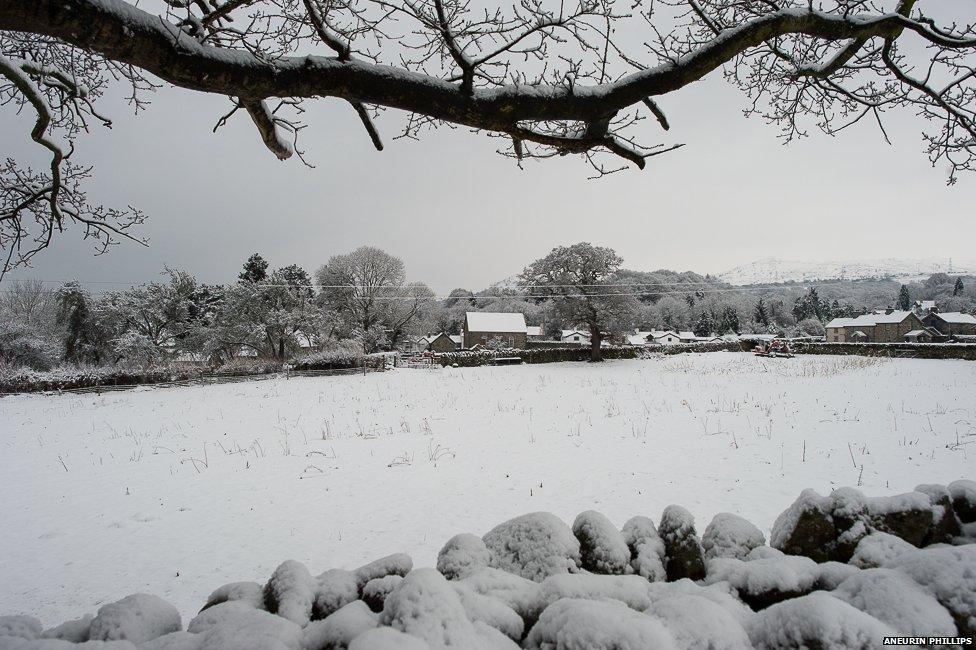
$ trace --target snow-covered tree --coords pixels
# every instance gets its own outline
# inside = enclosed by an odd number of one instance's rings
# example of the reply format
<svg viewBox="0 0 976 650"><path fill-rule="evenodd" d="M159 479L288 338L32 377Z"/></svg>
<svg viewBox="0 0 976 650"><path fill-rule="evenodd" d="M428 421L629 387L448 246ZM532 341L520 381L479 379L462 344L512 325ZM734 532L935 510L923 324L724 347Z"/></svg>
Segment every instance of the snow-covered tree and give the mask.
<svg viewBox="0 0 976 650"><path fill-rule="evenodd" d="M505 139L513 159L580 154L602 175L628 164L644 169L648 158L678 148L682 143L659 139L652 129L670 129L663 101L709 75L720 73L750 96L749 111L779 126L786 141L805 135L813 127L832 135L865 118L881 122L896 110L924 118L925 152L933 164L947 166L950 181L976 166L976 80L969 72L976 58L976 25L967 5L933 0L880 0L873 2L694 0L663 3L580 0L536 0L490 7L459 0L396 0L339 2L300 0L0 0L0 96L10 112L28 110L35 119L29 134L49 158L42 172L11 160L0 166L0 243L9 253L0 272L26 262L65 226L75 225L104 249L130 234L144 217L132 209L112 210L90 204L83 191L91 169L75 162L76 137L96 125L110 126L109 110L96 106L103 97L126 97L139 109L161 81L189 91L230 97L229 109L216 121L218 128L240 114L248 117L263 144L278 158L305 157L295 140L306 131L307 102L321 98L341 99L355 111L374 147L384 148L375 113L386 108L410 114L398 131L410 137L439 124L459 125Z"/></svg>
<svg viewBox="0 0 976 650"><path fill-rule="evenodd" d="M902 284L900 288L896 303L899 309L904 310L910 309L912 302L907 285Z"/></svg>
<svg viewBox="0 0 976 650"><path fill-rule="evenodd" d="M770 324L770 317L764 300L760 297L755 306L753 314L753 320L763 326L764 328L768 328Z"/></svg>
<svg viewBox="0 0 976 650"><path fill-rule="evenodd" d="M310 276L300 266L292 265L276 270L261 281L242 281L226 290L212 335L211 348L221 351L219 356L232 356L241 348L253 350L260 356L283 360L292 355L299 346L298 336L308 336L319 330L320 311L314 303L314 293Z"/></svg>
<svg viewBox="0 0 976 650"><path fill-rule="evenodd" d="M736 308L732 305L727 305L722 309L721 319L719 327L719 333L724 334L731 333L738 334L741 330L738 312Z"/></svg>
<svg viewBox="0 0 976 650"><path fill-rule="evenodd" d="M963 292L965 287L961 277L957 277L954 284L952 296L960 296Z"/></svg>
<svg viewBox="0 0 976 650"><path fill-rule="evenodd" d="M405 333L412 323L421 320L434 294L422 283L406 284L404 263L400 259L375 247L363 246L347 254L334 256L316 272L316 280L321 290L320 299L324 306L342 315L354 336L362 340L364 351L371 352L382 346L392 345Z"/></svg>
<svg viewBox="0 0 976 650"><path fill-rule="evenodd" d="M555 308L565 321L588 328L591 341L591 361L602 361L600 346L604 332L614 333L629 327L637 310L638 305L631 285L620 282L617 276L622 260L612 249L594 246L585 242L566 247L555 247L549 254L526 267L519 277L519 283L530 296L551 298Z"/></svg>
<svg viewBox="0 0 976 650"><path fill-rule="evenodd" d="M698 337L706 337L711 335L714 331L714 323L710 315L707 311L702 311L699 317L693 327L693 333Z"/></svg>
<svg viewBox="0 0 976 650"><path fill-rule="evenodd" d="M136 359L151 364L176 350L178 341L190 333L192 301L197 290L196 279L187 272L167 268L165 272L169 277L169 282L156 282L109 294L106 299L106 309L120 331L114 342L116 348L125 358Z"/></svg>

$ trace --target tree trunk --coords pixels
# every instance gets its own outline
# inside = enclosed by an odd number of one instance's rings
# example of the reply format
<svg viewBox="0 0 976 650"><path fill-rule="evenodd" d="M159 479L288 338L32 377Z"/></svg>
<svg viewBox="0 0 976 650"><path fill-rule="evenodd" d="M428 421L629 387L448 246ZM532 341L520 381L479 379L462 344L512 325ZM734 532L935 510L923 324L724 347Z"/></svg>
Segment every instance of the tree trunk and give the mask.
<svg viewBox="0 0 976 650"><path fill-rule="evenodd" d="M278 346L278 360L284 360L284 356L285 340L283 337L279 337Z"/></svg>
<svg viewBox="0 0 976 650"><path fill-rule="evenodd" d="M591 349L590 362L603 362L601 346L601 334L598 326L591 324L590 326L591 340Z"/></svg>

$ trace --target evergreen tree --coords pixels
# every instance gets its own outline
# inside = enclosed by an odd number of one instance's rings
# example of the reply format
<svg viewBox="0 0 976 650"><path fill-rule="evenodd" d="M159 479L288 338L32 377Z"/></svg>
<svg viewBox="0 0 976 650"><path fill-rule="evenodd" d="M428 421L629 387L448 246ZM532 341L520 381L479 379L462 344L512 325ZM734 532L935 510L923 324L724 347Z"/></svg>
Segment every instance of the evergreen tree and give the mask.
<svg viewBox="0 0 976 650"><path fill-rule="evenodd" d="M825 320L830 307L823 301L822 302L815 287L811 287L806 294L796 299L793 309L793 315L798 322L810 318L815 318L822 321Z"/></svg>
<svg viewBox="0 0 976 650"><path fill-rule="evenodd" d="M263 281L267 278L267 271L269 264L259 253L253 253L244 264L242 272L239 275L239 280L243 283L255 283Z"/></svg>
<svg viewBox="0 0 976 650"><path fill-rule="evenodd" d="M726 305L723 310L720 330L722 334L731 333L738 334L741 328L740 327L739 317L737 309L732 305Z"/></svg>
<svg viewBox="0 0 976 650"><path fill-rule="evenodd" d="M700 316L693 328L693 333L698 337L706 337L712 334L714 329L712 319L706 311L702 311Z"/></svg>
<svg viewBox="0 0 976 650"><path fill-rule="evenodd" d="M761 324L765 327L769 327L770 319L767 308L763 299L761 297L755 305L754 314L754 321Z"/></svg>
<svg viewBox="0 0 976 650"><path fill-rule="evenodd" d="M909 310L911 306L911 298L908 289L907 285L901 285L897 301L897 306L902 310Z"/></svg>
<svg viewBox="0 0 976 650"><path fill-rule="evenodd" d="M964 285L961 277L956 279L953 290L953 296L958 296L962 294L964 289Z"/></svg>

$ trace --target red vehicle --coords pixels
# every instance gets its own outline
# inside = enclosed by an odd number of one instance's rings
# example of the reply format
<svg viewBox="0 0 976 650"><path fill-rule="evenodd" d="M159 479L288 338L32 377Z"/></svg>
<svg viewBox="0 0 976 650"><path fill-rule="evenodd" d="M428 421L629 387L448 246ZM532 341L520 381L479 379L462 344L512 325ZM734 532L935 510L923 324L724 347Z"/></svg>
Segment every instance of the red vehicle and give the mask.
<svg viewBox="0 0 976 650"><path fill-rule="evenodd" d="M787 340L777 338L767 343L762 343L756 346L754 352L757 356L768 357L786 357L790 358L794 356Z"/></svg>

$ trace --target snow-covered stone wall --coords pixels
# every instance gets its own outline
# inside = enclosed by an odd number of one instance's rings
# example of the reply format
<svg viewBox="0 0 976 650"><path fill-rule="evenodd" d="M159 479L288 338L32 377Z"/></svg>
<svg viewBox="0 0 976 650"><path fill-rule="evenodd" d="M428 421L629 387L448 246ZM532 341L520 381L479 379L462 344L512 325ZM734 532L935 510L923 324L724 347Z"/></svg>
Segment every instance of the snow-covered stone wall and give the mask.
<svg viewBox="0 0 976 650"><path fill-rule="evenodd" d="M747 520L726 512L715 516L700 538L692 515L678 504L667 507L656 526L648 516L635 516L620 528L596 510L585 511L570 525L549 513L536 511L502 523L481 537L464 532L446 541L435 569L414 568L410 557L398 553L351 570L334 568L315 575L295 560L282 562L265 583L239 582L218 587L185 626L178 610L158 597L137 593L51 628L26 613L0 617L0 650L70 650L74 648L117 650L419 650L440 648L493 649L602 650L792 648L877 648L885 637L971 637L976 635L976 481L961 480L945 485L921 485L908 494L870 498L848 487L824 496L807 489L776 521L767 546L763 533Z"/></svg>

